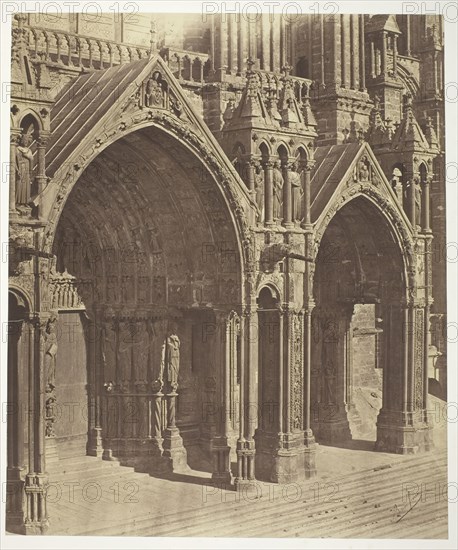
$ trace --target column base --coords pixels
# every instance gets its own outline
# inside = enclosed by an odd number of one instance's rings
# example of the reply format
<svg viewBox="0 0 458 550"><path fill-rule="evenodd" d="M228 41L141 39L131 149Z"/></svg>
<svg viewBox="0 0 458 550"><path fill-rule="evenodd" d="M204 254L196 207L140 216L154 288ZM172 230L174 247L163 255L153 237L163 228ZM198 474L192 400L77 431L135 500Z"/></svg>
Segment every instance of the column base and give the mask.
<svg viewBox="0 0 458 550"><path fill-rule="evenodd" d="M212 481L216 484L220 484L226 486L232 484L232 478L230 464L230 448L228 445L220 444L214 444L211 449L213 458L213 464Z"/></svg>
<svg viewBox="0 0 458 550"><path fill-rule="evenodd" d="M254 440L238 439L236 447L237 463L237 474L234 480L234 485L236 490L240 490L244 487L252 483L255 479L255 459L256 453Z"/></svg>
<svg viewBox="0 0 458 550"><path fill-rule="evenodd" d="M103 456L104 451L103 447L102 434L102 430L99 426L98 428L92 428L89 433L88 444L87 442L86 451L88 456L94 456L100 458Z"/></svg>
<svg viewBox="0 0 458 550"><path fill-rule="evenodd" d="M119 461L117 457L113 456L113 452L111 448L104 448L102 454L102 459L108 461L110 461L119 462Z"/></svg>
<svg viewBox="0 0 458 550"><path fill-rule="evenodd" d="M377 422L377 438L375 446L376 451L400 454L413 454L431 451L434 447L432 432L432 426L426 423L413 420L411 415L411 423L405 422L405 414L392 412L386 413L380 412Z"/></svg>
<svg viewBox="0 0 458 550"><path fill-rule="evenodd" d="M318 422L314 428L314 431L318 438L320 443L329 444L335 444L351 440L352 436L348 419L345 413L345 416L341 416L324 421ZM328 412L326 416L330 416Z"/></svg>
<svg viewBox="0 0 458 550"><path fill-rule="evenodd" d="M163 444L163 449L162 459L167 461L172 472L189 472L190 469L187 463L187 452L183 444L183 441L178 428L174 427L175 428L168 428L164 431Z"/></svg>
<svg viewBox="0 0 458 550"><path fill-rule="evenodd" d="M26 535L26 530L23 513L8 513L7 511L5 518L5 528L7 532L20 535Z"/></svg>
<svg viewBox="0 0 458 550"><path fill-rule="evenodd" d="M6 531L19 534L24 534L24 474L24 470L21 468L12 468L8 467L7 470L6 497L6 512L5 516L6 520Z"/></svg>
<svg viewBox="0 0 458 550"><path fill-rule="evenodd" d="M304 445L304 434L269 434L259 433L256 439L256 478L260 480L275 483L284 484L304 481L316 476L316 445L313 436L306 438L308 446Z"/></svg>
<svg viewBox="0 0 458 550"><path fill-rule="evenodd" d="M46 501L47 475L41 473L39 474L32 473L26 475L25 493L27 516L24 521L24 534L31 535L35 535L44 534L49 527L49 523L46 511Z"/></svg>

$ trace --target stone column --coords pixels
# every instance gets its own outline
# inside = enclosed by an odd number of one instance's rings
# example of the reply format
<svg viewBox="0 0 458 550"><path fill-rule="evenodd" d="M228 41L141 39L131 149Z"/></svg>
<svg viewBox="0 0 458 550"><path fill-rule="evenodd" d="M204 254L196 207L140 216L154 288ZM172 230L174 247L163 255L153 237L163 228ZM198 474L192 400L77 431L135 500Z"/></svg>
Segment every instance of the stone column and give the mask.
<svg viewBox="0 0 458 550"><path fill-rule="evenodd" d="M215 66L216 72L216 76L217 80L223 81L226 73L227 65L227 47L228 25L226 15L222 14L219 17L216 28L217 30L216 34L217 38L215 46L216 46L216 62Z"/></svg>
<svg viewBox="0 0 458 550"><path fill-rule="evenodd" d="M359 29L359 33L360 43L359 47L360 55L360 91L366 92L366 76L365 53L365 39L364 32L365 34L364 25L364 15L359 15L359 23L360 21Z"/></svg>
<svg viewBox="0 0 458 550"><path fill-rule="evenodd" d="M46 172L46 167L45 158L46 148L47 142L49 138L49 132L41 131L38 138L37 149L37 173L36 177L37 185L37 194L40 195L43 191L46 186L47 181ZM39 215L41 213L39 210Z"/></svg>
<svg viewBox="0 0 458 550"><path fill-rule="evenodd" d="M23 364L28 358L29 348L32 344L29 340L27 321L23 321L22 326L16 322L8 325L8 392L7 415L7 434L8 446L6 497L6 530L14 533L23 531L24 513L23 507L24 485L24 472L25 468L24 459L24 421L26 417L24 413L27 409L27 404L23 402L21 389L25 385ZM21 326L21 331L17 330ZM17 355L13 352L17 350Z"/></svg>
<svg viewBox="0 0 458 550"><path fill-rule="evenodd" d="M187 465L187 454L182 438L176 425L176 400L178 393L170 389L165 396L167 407L167 425L163 435L163 457L169 461L170 468L173 472L180 471L187 471L190 469Z"/></svg>
<svg viewBox="0 0 458 550"><path fill-rule="evenodd" d="M290 228L294 226L292 219L292 198L291 183L289 177L291 166L287 161L282 164L283 186L283 224L286 228Z"/></svg>
<svg viewBox="0 0 458 550"><path fill-rule="evenodd" d="M257 411L257 373L256 369L257 361L257 352L256 347L258 343L254 330L258 325L254 323L254 315L257 310L254 299L251 304L247 305L241 317L240 332L241 349L240 354L240 374L241 378L239 412L240 419L239 434L236 451L237 455L237 474L234 481L236 490L243 490L244 486L251 484L255 478L255 444L253 433L256 424L255 411Z"/></svg>
<svg viewBox="0 0 458 550"><path fill-rule="evenodd" d="M261 70L270 71L270 20L269 22L270 15L263 13L261 16L261 45L260 68Z"/></svg>
<svg viewBox="0 0 458 550"><path fill-rule="evenodd" d="M377 74L376 65L375 47L373 39L371 39L370 44L370 54L371 58L370 58L371 78L375 78Z"/></svg>
<svg viewBox="0 0 458 550"><path fill-rule="evenodd" d="M279 71L283 66L280 62L280 37L281 33L280 28L282 16L278 16L272 15L271 20L271 71Z"/></svg>
<svg viewBox="0 0 458 550"><path fill-rule="evenodd" d="M256 477L261 480L276 483L283 479L279 453L283 446L284 431L280 432L280 426L285 430L287 429L289 410L286 400L285 380L286 376L284 354L284 322L283 311L278 307L274 309L259 309L258 314L259 337L258 346L258 382L259 386L258 409L258 424L255 437L256 441ZM279 394L280 390L282 392L281 399ZM279 420L283 414L283 421Z"/></svg>
<svg viewBox="0 0 458 550"><path fill-rule="evenodd" d="M247 186L253 199L254 199L255 189L255 178L253 162L249 160L245 162L246 173L247 175Z"/></svg>
<svg viewBox="0 0 458 550"><path fill-rule="evenodd" d="M221 484L225 487L231 485L230 452L230 448L228 444L230 425L231 393L231 385L230 381L232 364L231 363L231 354L232 340L235 336L233 329L237 318L235 312L230 313L224 312L218 312L216 315L217 356L219 360L217 364L222 375L222 399L219 399L219 427L217 435L211 442L211 449L213 464L212 480L216 483Z"/></svg>
<svg viewBox="0 0 458 550"><path fill-rule="evenodd" d="M377 432L376 451L408 454L428 450L432 447L431 428L425 420L426 412L424 405L425 377L425 344L428 340L425 330L425 309L415 297L415 290L411 289L411 297L400 305L399 302L385 305L384 324L386 326L384 342L386 357L386 367L384 373L383 404L377 420Z"/></svg>
<svg viewBox="0 0 458 550"><path fill-rule="evenodd" d="M348 15L342 13L340 17L341 41L341 86L345 88L347 85L347 65L346 61L348 53L347 46L347 30L346 26L347 20Z"/></svg>
<svg viewBox="0 0 458 550"><path fill-rule="evenodd" d="M303 188L303 206L304 210L302 227L307 228L311 223L311 171L313 167L314 163L313 161L307 161L304 168L301 173L301 176Z"/></svg>
<svg viewBox="0 0 458 550"><path fill-rule="evenodd" d="M228 16L228 35L229 39L228 54L228 64L231 75L235 75L239 72L238 57L238 24L236 20L236 17L233 13Z"/></svg>
<svg viewBox="0 0 458 550"><path fill-rule="evenodd" d="M19 139L21 135L21 129L13 128L12 127L10 135L10 162L9 185L9 212L15 212L16 208L16 161L17 147Z"/></svg>
<svg viewBox="0 0 458 550"><path fill-rule="evenodd" d="M425 233L431 233L430 220L430 185L432 176L427 176L425 181L423 183L422 209L423 213L423 221L422 219L423 231Z"/></svg>
<svg viewBox="0 0 458 550"><path fill-rule="evenodd" d="M103 453L103 446L101 420L101 391L103 382L99 359L100 355L98 348L100 345L102 331L97 328L97 319L91 316L86 327L86 333L88 336L88 344L90 351L91 362L90 369L90 376L88 388L89 400L89 434L87 446L87 454L90 456L102 457Z"/></svg>
<svg viewBox="0 0 458 550"><path fill-rule="evenodd" d="M411 24L410 15L406 15L406 56L411 56Z"/></svg>
<svg viewBox="0 0 458 550"><path fill-rule="evenodd" d="M398 38L396 34L394 34L393 37L393 74L396 79L397 76L397 40Z"/></svg>
<svg viewBox="0 0 458 550"><path fill-rule="evenodd" d="M311 426L311 381L312 359L311 353L312 345L312 312L315 305L313 300L309 299L306 303L304 319L304 444L306 449L305 454L305 472L307 479L316 475L316 467L315 463L316 449L315 437L314 437Z"/></svg>
<svg viewBox="0 0 458 550"><path fill-rule="evenodd" d="M269 226L274 224L273 217L273 161L263 161L264 174L265 196L265 225Z"/></svg>
<svg viewBox="0 0 458 550"><path fill-rule="evenodd" d="M321 339L318 344L321 348L321 386L322 390L321 401L318 414L320 441L334 443L351 439L351 434L347 417L345 398L345 361L346 357L345 350L346 333L350 329L350 325L353 308L353 304L330 304L320 308Z"/></svg>
<svg viewBox="0 0 458 550"><path fill-rule="evenodd" d="M409 200L409 216L412 227L415 233L417 227L416 221L417 217L416 207L415 194L415 188L418 183L419 179L418 175L413 175L410 181L409 194L408 198Z"/></svg>
<svg viewBox="0 0 458 550"><path fill-rule="evenodd" d="M146 470L153 474L162 474L171 470L171 464L170 457L163 458L163 441L162 432L164 424L163 412L164 396L162 392L162 380L154 380L150 385L149 403L149 407L147 436L149 445L147 453L148 457L148 461L144 465Z"/></svg>
<svg viewBox="0 0 458 550"><path fill-rule="evenodd" d="M45 430L43 417L45 388L45 377L43 373L43 360L44 332L46 324L46 320L37 316L33 316L28 327L30 344L29 349L29 386L28 405L29 409L28 428L28 437L29 457L28 472L25 478L25 498L26 512L24 520L25 534L43 534L49 526L46 503L46 493L47 479L44 449Z"/></svg>
<svg viewBox="0 0 458 550"><path fill-rule="evenodd" d="M384 78L386 77L387 73L387 34L384 30L381 36L382 45L381 52L381 73Z"/></svg>
<svg viewBox="0 0 458 550"><path fill-rule="evenodd" d="M151 419L151 433L153 448L158 450L161 454L163 449L162 446L163 442L162 433L162 427L163 423L162 418L162 403L164 395L161 390L163 385L158 385L153 388L152 400L151 405L152 410Z"/></svg>
<svg viewBox="0 0 458 550"><path fill-rule="evenodd" d="M429 423L428 412L428 392L429 380L428 376L429 368L429 353L431 342L430 320L431 312L431 307L433 303L432 290L432 241L433 239L432 232L425 230L424 271L424 288L425 298L424 321L424 348L423 357L424 361L423 368L423 397L424 421L427 425Z"/></svg>

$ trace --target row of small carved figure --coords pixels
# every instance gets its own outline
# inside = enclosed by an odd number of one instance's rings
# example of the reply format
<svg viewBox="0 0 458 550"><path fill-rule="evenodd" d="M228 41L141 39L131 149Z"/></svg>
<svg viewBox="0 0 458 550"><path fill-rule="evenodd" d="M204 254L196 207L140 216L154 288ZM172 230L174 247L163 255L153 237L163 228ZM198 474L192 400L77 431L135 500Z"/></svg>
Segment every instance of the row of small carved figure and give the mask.
<svg viewBox="0 0 458 550"><path fill-rule="evenodd" d="M84 305L78 293L74 280L65 279L63 280L52 280L50 287L50 293L52 297L52 309L68 309L82 307Z"/></svg>

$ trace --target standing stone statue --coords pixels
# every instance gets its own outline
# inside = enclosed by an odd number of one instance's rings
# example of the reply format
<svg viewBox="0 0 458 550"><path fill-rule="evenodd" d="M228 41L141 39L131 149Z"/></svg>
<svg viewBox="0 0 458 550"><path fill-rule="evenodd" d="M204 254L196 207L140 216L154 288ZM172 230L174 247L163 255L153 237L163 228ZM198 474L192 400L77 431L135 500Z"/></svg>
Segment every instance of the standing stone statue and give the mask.
<svg viewBox="0 0 458 550"><path fill-rule="evenodd" d="M52 391L55 387L55 373L57 349L57 315L52 314L47 322L45 332L45 344L44 367L46 378L48 391Z"/></svg>
<svg viewBox="0 0 458 550"><path fill-rule="evenodd" d="M283 191L283 185L284 181L279 162L275 162L273 170L273 220L280 220L282 217Z"/></svg>
<svg viewBox="0 0 458 550"><path fill-rule="evenodd" d="M260 164L255 166L254 178L255 182L255 198L259 213L259 217L260 221L264 221L264 172Z"/></svg>
<svg viewBox="0 0 458 550"><path fill-rule="evenodd" d="M174 392L178 389L178 380L180 361L180 341L176 333L176 326L171 326L163 346L162 361L162 372L165 377L165 381L171 390Z"/></svg>
<svg viewBox="0 0 458 550"><path fill-rule="evenodd" d="M328 404L334 404L334 396L335 380L336 376L335 369L333 362L331 360L325 365L324 374L324 389L325 393L324 398L324 402Z"/></svg>
<svg viewBox="0 0 458 550"><path fill-rule="evenodd" d="M421 224L422 194L422 190L420 182L418 178L414 178L413 183L413 189L415 201L415 224L420 227Z"/></svg>
<svg viewBox="0 0 458 550"><path fill-rule="evenodd" d="M289 179L291 186L292 195L293 217L293 221L298 222L302 221L303 217L303 191L301 183L301 179L300 175L298 171L298 165L296 161L292 165L291 170L289 175Z"/></svg>
<svg viewBox="0 0 458 550"><path fill-rule="evenodd" d="M20 139L20 143L17 147L16 152L16 191L15 196L17 205L27 205L30 203L31 195L31 189L33 170L33 155L30 146L33 140L33 125L28 130L23 132Z"/></svg>

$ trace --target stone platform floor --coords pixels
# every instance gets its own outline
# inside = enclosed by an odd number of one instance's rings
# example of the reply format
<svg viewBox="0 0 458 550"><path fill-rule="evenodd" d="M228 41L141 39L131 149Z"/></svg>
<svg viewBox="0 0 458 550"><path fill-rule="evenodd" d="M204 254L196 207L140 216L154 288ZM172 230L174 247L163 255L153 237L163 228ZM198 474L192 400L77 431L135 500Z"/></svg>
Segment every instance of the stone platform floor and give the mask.
<svg viewBox="0 0 458 550"><path fill-rule="evenodd" d="M434 430L436 449L428 453L406 456L374 452L370 441L353 441L344 447L318 445L316 461L319 475L306 483L279 485L257 481L238 493L229 487L213 485L209 472L193 470L160 478L137 472L132 468L90 457L63 460L50 471L50 486L48 494L50 525L48 535L177 536L355 538L447 538L447 463L445 447L445 423L439 418Z"/></svg>

